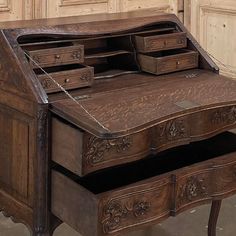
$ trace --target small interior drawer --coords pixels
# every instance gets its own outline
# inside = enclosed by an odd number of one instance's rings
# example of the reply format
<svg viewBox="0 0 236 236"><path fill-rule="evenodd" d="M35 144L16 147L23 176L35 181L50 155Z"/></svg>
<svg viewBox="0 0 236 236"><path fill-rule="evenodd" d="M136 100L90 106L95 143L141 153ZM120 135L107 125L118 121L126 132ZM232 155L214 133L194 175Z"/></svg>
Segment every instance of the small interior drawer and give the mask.
<svg viewBox="0 0 236 236"><path fill-rule="evenodd" d="M174 33L169 33L168 31L164 34L159 34L151 33L136 35L135 38L135 42L136 48L138 52L145 53L159 51L172 49L183 48L187 46L187 40L186 33L182 32Z"/></svg>
<svg viewBox="0 0 236 236"><path fill-rule="evenodd" d="M61 91L60 87L50 78L48 77L50 76L66 90L84 87L91 86L93 82L94 75L94 71L92 67L80 65L81 64L70 64L72 65L60 66L50 67L43 69L49 74L42 74L41 70L35 70L36 73L43 87L47 93L56 92L57 92Z"/></svg>
<svg viewBox="0 0 236 236"><path fill-rule="evenodd" d="M236 135L231 133L226 132L213 138L172 149L159 154L131 164L110 169L81 178L74 174L59 166L55 166L52 172L52 213L60 219L73 227L84 236L104 236L110 234L124 233L127 229L156 223L161 219L175 213L179 212L190 205L194 206L200 202L210 201L215 197L222 195L229 195L236 191Z"/></svg>
<svg viewBox="0 0 236 236"><path fill-rule="evenodd" d="M82 45L67 46L63 46L53 47L53 43L49 48L43 49L38 49L29 51L28 53L30 56L38 65L37 65L32 61L30 61L30 63L33 68L37 68L38 66L45 67L60 65L70 64L75 63L83 63L84 61L84 46Z"/></svg>
<svg viewBox="0 0 236 236"><path fill-rule="evenodd" d="M188 69L197 68L198 66L198 52L184 49L179 49L181 50L173 50L160 52L152 53L146 55L142 54L138 54L138 58L141 68L143 71L158 75L172 72L184 70Z"/></svg>

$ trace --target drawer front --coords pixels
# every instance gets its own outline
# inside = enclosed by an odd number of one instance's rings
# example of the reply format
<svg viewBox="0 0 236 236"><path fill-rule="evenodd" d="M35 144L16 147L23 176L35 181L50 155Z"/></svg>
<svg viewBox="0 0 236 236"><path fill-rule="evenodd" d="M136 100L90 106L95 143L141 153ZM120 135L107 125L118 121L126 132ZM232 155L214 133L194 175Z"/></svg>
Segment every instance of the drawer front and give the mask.
<svg viewBox="0 0 236 236"><path fill-rule="evenodd" d="M189 209L203 202L209 202L216 198L223 198L236 191L236 153L231 153L202 162L175 170L170 172L115 189L95 194L57 171L52 171L52 213L60 219L68 224L83 235L90 236L96 236L115 235L123 233L130 229L136 229L141 226L147 226L158 222L171 214L174 215L184 210Z"/></svg>
<svg viewBox="0 0 236 236"><path fill-rule="evenodd" d="M94 77L94 72L92 67L87 67L83 68L74 70L57 72L55 73L51 73L50 76L66 90L71 89L84 87L92 85ZM60 87L51 79L46 75L39 75L38 77L43 87L47 93L56 92L57 92L61 91Z"/></svg>
<svg viewBox="0 0 236 236"><path fill-rule="evenodd" d="M89 173L109 167L131 162L145 158L149 154L159 152L170 148L211 137L222 132L230 129L236 126L236 109L234 105L222 108L217 108L188 115L167 121L149 129L135 134L116 139L101 139L82 131L75 127L64 123L56 118L52 118L52 160L68 169L76 174L83 176ZM186 101L185 103L177 103L175 104L182 107L193 104Z"/></svg>
<svg viewBox="0 0 236 236"><path fill-rule="evenodd" d="M214 172L214 176L217 181L215 181L216 186L215 189L215 194L216 196L220 195L229 194L236 191L236 161L234 162L220 166L214 166L215 170Z"/></svg>
<svg viewBox="0 0 236 236"><path fill-rule="evenodd" d="M226 107L211 109L188 115L161 123L153 128L153 135L154 139L153 144L153 148L158 151L165 150L169 148L181 145L211 137L224 131L234 128L236 125L236 106L229 106ZM187 101L183 101L175 104L182 108L187 108L190 106L194 106L194 103Z"/></svg>
<svg viewBox="0 0 236 236"><path fill-rule="evenodd" d="M173 72L182 70L194 68L198 67L198 53L196 52L191 52L184 54L176 55L166 58L161 58L157 59L157 65L156 74L160 74Z"/></svg>
<svg viewBox="0 0 236 236"><path fill-rule="evenodd" d="M87 133L84 137L83 160L83 167L85 172L89 172L108 167L141 159L149 154L150 150L150 142L151 142L149 129L148 130L132 135L123 137L116 139L101 139Z"/></svg>
<svg viewBox="0 0 236 236"><path fill-rule="evenodd" d="M169 215L171 203L171 195L172 187L170 179L163 180L163 183L154 182L149 184L141 185L135 189L126 190L118 196L114 197L110 196L106 199L102 200L99 206L99 230L101 235L105 235L118 232L123 230L142 225L155 222L162 217Z"/></svg>
<svg viewBox="0 0 236 236"><path fill-rule="evenodd" d="M131 228L135 229L138 226L153 224L162 218L168 216L170 212L172 188L171 180L170 177L160 178L160 181L153 178L141 183L136 183L130 186L97 194L91 192L77 184L67 177L53 170L52 175L52 213L64 222L68 224L83 235L90 236L95 236L116 235Z"/></svg>
<svg viewBox="0 0 236 236"><path fill-rule="evenodd" d="M69 64L76 63L82 63L84 60L84 46L80 45L63 47L56 48L44 49L40 50L32 51L29 52L30 55L37 64L42 67L47 67L52 66ZM31 60L30 62L33 68L37 68L39 66L35 65Z"/></svg>
<svg viewBox="0 0 236 236"><path fill-rule="evenodd" d="M150 135L150 131L148 130L132 135L116 139L109 139L111 140L101 139L87 133L83 133L75 127L67 125L55 118L52 118L52 160L73 172L81 176L82 176L97 170L141 159L149 154L151 142Z"/></svg>
<svg viewBox="0 0 236 236"><path fill-rule="evenodd" d="M187 52L165 57L155 57L150 55L138 54L138 58L141 68L143 71L158 75L177 71L189 69L198 67L198 53L193 51L191 52Z"/></svg>
<svg viewBox="0 0 236 236"><path fill-rule="evenodd" d="M170 49L183 48L187 46L187 40L186 33L173 33L171 34L162 35L142 36L135 36L136 47L138 52L140 52L144 53Z"/></svg>

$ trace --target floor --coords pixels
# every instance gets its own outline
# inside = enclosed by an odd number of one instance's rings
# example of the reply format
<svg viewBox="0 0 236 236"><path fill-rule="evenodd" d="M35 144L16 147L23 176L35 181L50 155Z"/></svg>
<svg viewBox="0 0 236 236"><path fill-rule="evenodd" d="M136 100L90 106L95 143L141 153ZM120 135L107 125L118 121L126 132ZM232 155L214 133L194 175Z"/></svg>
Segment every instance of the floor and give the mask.
<svg viewBox="0 0 236 236"><path fill-rule="evenodd" d="M142 231L133 232L123 236L207 236L207 225L210 208L210 205L205 205L199 207L183 213L174 218L170 218L162 223L157 225L153 227L148 228ZM221 213L219 218L217 230L217 236L236 236L236 226L235 222L236 216L236 196L235 196L224 200L222 207ZM25 226L21 224L14 224L9 218L5 218L1 213L0 215L0 236L30 236L29 232ZM54 236L82 236L77 233L66 224L63 224L55 231Z"/></svg>

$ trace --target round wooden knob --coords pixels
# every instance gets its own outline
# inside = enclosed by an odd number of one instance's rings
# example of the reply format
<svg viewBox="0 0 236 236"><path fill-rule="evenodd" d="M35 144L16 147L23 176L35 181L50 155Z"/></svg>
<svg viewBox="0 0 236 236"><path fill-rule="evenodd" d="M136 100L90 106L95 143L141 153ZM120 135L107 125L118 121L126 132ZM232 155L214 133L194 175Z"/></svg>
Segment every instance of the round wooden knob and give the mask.
<svg viewBox="0 0 236 236"><path fill-rule="evenodd" d="M60 59L60 55L58 54L56 54L55 57L55 59Z"/></svg>
<svg viewBox="0 0 236 236"><path fill-rule="evenodd" d="M177 60L176 65L180 65L180 61L178 61Z"/></svg>

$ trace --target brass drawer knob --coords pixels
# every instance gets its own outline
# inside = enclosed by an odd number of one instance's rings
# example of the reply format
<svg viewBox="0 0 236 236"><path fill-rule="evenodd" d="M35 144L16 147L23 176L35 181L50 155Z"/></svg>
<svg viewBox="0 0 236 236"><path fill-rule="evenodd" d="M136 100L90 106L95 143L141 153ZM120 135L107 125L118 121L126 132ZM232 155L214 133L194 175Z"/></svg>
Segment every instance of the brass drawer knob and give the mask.
<svg viewBox="0 0 236 236"><path fill-rule="evenodd" d="M68 77L66 80L65 78L65 83L69 83L70 81L70 79Z"/></svg>
<svg viewBox="0 0 236 236"><path fill-rule="evenodd" d="M178 62L177 60L176 65L180 65L181 64L179 60Z"/></svg>

